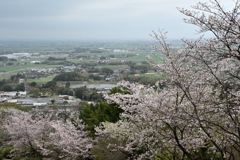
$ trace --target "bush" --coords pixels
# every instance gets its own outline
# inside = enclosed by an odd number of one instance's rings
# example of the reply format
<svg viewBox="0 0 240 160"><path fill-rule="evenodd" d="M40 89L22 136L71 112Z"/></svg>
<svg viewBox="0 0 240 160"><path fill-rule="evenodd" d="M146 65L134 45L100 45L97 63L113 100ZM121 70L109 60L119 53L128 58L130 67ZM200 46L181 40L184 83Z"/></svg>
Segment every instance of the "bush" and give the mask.
<svg viewBox="0 0 240 160"><path fill-rule="evenodd" d="M55 81L83 81L84 79L84 77L83 76L78 74L74 72L71 72L67 73L63 73L59 75L58 75L52 80Z"/></svg>
<svg viewBox="0 0 240 160"><path fill-rule="evenodd" d="M1 103L0 106L0 108L13 108L23 111L28 111L32 109L31 107L24 107L18 104L12 103Z"/></svg>
<svg viewBox="0 0 240 160"><path fill-rule="evenodd" d="M101 102L94 104L96 105L90 104L86 104L82 109L81 107L79 118L82 119L85 124L85 130L86 130L90 131L89 136L91 137L95 137L95 126L99 126L100 123L106 121L115 123L116 122L120 119L120 112L121 114L123 110L119 108L118 107L116 104L108 104L108 103L104 101L99 101Z"/></svg>
<svg viewBox="0 0 240 160"><path fill-rule="evenodd" d="M14 148L13 146L9 146L5 148L3 148L3 150L1 152L2 157L6 158L9 157L11 150L15 149Z"/></svg>
<svg viewBox="0 0 240 160"><path fill-rule="evenodd" d="M15 157L11 160L42 160L39 158L35 158L29 157L25 158L27 157Z"/></svg>
<svg viewBox="0 0 240 160"><path fill-rule="evenodd" d="M107 136L105 137L98 137L98 141L97 145L96 145L92 148L91 152L94 156L95 158L93 159L98 160L113 160L111 159L123 160L127 159L129 157L129 153L127 152L120 151L117 147L114 147L115 145L118 146L120 142L118 140L111 138ZM111 144L111 147L109 147L109 144Z"/></svg>

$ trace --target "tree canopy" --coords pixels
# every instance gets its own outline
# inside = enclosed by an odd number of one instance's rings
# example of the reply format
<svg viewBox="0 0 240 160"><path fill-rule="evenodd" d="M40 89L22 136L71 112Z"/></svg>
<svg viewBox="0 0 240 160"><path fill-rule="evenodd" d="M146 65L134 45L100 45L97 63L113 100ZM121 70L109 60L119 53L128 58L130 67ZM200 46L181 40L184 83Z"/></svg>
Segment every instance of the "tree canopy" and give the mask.
<svg viewBox="0 0 240 160"><path fill-rule="evenodd" d="M118 108L119 107L115 104L110 104L106 102L102 101L98 102L100 103L92 104L88 104L84 106L80 112L80 114L79 118L82 119L86 126L85 129L89 131L91 131L90 132L89 136L94 137L95 135L95 127L99 125L101 123L99 122L104 122L106 121L115 123L116 122L121 118L119 116L122 111L122 109Z"/></svg>
<svg viewBox="0 0 240 160"><path fill-rule="evenodd" d="M77 73L73 72L68 72L70 73L63 73L59 75L58 75L52 80L55 81L83 81L84 79L85 78Z"/></svg>
<svg viewBox="0 0 240 160"><path fill-rule="evenodd" d="M240 30L239 11L240 1L234 1L235 4L232 10L226 11L219 2L218 0L212 0L207 3L200 2L193 6L193 10L178 8L180 12L189 17L185 22L195 25L199 27L199 33L210 31L214 37L209 39L203 38L205 36L201 36L196 40L191 40L183 39L183 46L179 49L174 49L167 43L165 31L154 32L151 36L159 42L159 46L152 46L159 53L154 53L148 57L150 64L154 66L162 77L156 85L155 87L146 86L127 82L123 82L119 84L130 92L130 94L112 94L107 96L108 101L115 102L124 111L121 115L122 122L117 124L109 123L102 123L103 127L97 133L104 137L110 136L112 138L122 142L120 145L108 144L109 147L126 152L126 155L131 155L136 159L188 159L192 160L201 159L239 159L240 151L240 132L239 128L240 124L239 118L240 114L239 102L240 94L240 45L239 40ZM161 89L158 84L166 84L167 87ZM159 64L156 58L160 59L162 63Z"/></svg>

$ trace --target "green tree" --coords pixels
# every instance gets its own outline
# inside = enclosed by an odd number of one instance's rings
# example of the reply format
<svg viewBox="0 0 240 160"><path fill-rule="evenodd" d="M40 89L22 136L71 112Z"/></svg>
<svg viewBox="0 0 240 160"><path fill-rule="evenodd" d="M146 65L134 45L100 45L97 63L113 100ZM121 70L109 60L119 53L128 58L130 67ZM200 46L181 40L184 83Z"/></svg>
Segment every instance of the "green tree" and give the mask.
<svg viewBox="0 0 240 160"><path fill-rule="evenodd" d="M101 56L100 59L101 60L106 60L106 57L105 56Z"/></svg>
<svg viewBox="0 0 240 160"><path fill-rule="evenodd" d="M13 108L23 111L27 111L31 110L31 107L24 107L18 104L12 103L0 103L0 108ZM1 116L0 118L1 120Z"/></svg>
<svg viewBox="0 0 240 160"><path fill-rule="evenodd" d="M6 85L6 80L4 79L0 81L0 89L5 83Z"/></svg>
<svg viewBox="0 0 240 160"><path fill-rule="evenodd" d="M100 122L108 121L111 122L115 123L116 122L120 119L119 114L122 113L122 109L118 108L119 107L115 104L108 104L108 103L104 101L99 101L101 102L94 104L96 105L90 104L85 105L80 112L80 114L79 118L83 120L83 121L86 125L85 129L89 131L91 131L90 132L89 136L94 137L95 137L95 126L99 126Z"/></svg>
<svg viewBox="0 0 240 160"><path fill-rule="evenodd" d="M39 88L32 88L29 92L34 95L32 96L36 98L39 96L40 90Z"/></svg>
<svg viewBox="0 0 240 160"><path fill-rule="evenodd" d="M56 100L52 99L51 100L52 105L56 102L54 101Z"/></svg>
<svg viewBox="0 0 240 160"><path fill-rule="evenodd" d="M113 74L113 70L109 68L102 68L101 70L102 74L104 74L108 75Z"/></svg>
<svg viewBox="0 0 240 160"><path fill-rule="evenodd" d="M100 80L100 76L98 75L90 74L89 77L89 79L98 80Z"/></svg>
<svg viewBox="0 0 240 160"><path fill-rule="evenodd" d="M78 74L74 72L69 72L71 73L63 73L59 75L58 75L52 80L57 81L80 81L84 80L84 77L83 76Z"/></svg>
<svg viewBox="0 0 240 160"><path fill-rule="evenodd" d="M72 91L68 88L64 88L63 93L61 94L66 95L71 95L72 96L73 95L73 91Z"/></svg>
<svg viewBox="0 0 240 160"><path fill-rule="evenodd" d="M19 74L15 75L14 75L10 77L10 80L14 83L18 83L19 79L24 78L25 78L25 75L17 73Z"/></svg>
<svg viewBox="0 0 240 160"><path fill-rule="evenodd" d="M0 61L5 61L3 62L8 61L8 57L2 56L0 57Z"/></svg>
<svg viewBox="0 0 240 160"><path fill-rule="evenodd" d="M76 97L82 99L83 99L84 89L80 88L78 88L77 90L76 88L75 95Z"/></svg>
<svg viewBox="0 0 240 160"><path fill-rule="evenodd" d="M53 80L54 81L50 81L46 83L46 84L41 87L43 88L54 88L57 84L57 82Z"/></svg>
<svg viewBox="0 0 240 160"><path fill-rule="evenodd" d="M65 101L63 102L64 106L68 104L68 101Z"/></svg>
<svg viewBox="0 0 240 160"><path fill-rule="evenodd" d="M66 82L65 87L68 88L70 87L70 82Z"/></svg>
<svg viewBox="0 0 240 160"><path fill-rule="evenodd" d="M24 83L20 83L22 84L18 84L15 89L17 91L25 91L25 87Z"/></svg>
<svg viewBox="0 0 240 160"><path fill-rule="evenodd" d="M31 82L29 85L29 86L34 87L38 86L37 85L37 83L35 82Z"/></svg>
<svg viewBox="0 0 240 160"><path fill-rule="evenodd" d="M85 95L85 96L87 100L88 101L91 96L92 95L88 93L88 94Z"/></svg>
<svg viewBox="0 0 240 160"><path fill-rule="evenodd" d="M44 96L46 96L52 93L52 90L49 88L44 88L40 89L41 94Z"/></svg>
<svg viewBox="0 0 240 160"><path fill-rule="evenodd" d="M127 89L125 89L123 90L117 87L113 87L115 88L110 89L109 95L119 93L126 94L130 94L129 90L128 92Z"/></svg>
<svg viewBox="0 0 240 160"><path fill-rule="evenodd" d="M81 111L82 107L83 107L88 104L87 101L80 101L79 104L79 108Z"/></svg>
<svg viewBox="0 0 240 160"><path fill-rule="evenodd" d="M4 84L1 88L2 91L4 91L8 92L13 90L12 86L9 84Z"/></svg>

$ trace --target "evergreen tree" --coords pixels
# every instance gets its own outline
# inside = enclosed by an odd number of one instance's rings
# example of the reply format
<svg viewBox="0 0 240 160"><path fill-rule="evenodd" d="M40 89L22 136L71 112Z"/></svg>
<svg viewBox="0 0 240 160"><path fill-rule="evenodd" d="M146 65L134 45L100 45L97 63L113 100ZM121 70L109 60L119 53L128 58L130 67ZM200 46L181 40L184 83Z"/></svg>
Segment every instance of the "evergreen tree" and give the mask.
<svg viewBox="0 0 240 160"><path fill-rule="evenodd" d="M18 84L15 89L17 91L25 91L25 87L24 83L20 83L22 84Z"/></svg>
<svg viewBox="0 0 240 160"><path fill-rule="evenodd" d="M108 104L108 103L104 101L100 101L100 102L94 105L92 104L88 104L85 106L83 108L80 112L80 114L79 118L82 119L86 126L85 129L89 131L91 131L90 132L89 136L94 137L95 137L95 126L97 126L101 123L99 122L104 122L106 121L115 123L116 122L120 119L119 114L122 113L122 109L118 108L119 107L115 104Z"/></svg>

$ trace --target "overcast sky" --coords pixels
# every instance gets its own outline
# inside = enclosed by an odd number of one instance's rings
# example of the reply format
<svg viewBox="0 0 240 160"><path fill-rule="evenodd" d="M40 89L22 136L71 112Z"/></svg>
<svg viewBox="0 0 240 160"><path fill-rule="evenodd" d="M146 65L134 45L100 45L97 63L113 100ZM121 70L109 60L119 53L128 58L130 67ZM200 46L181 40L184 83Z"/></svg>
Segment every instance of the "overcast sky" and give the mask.
<svg viewBox="0 0 240 160"><path fill-rule="evenodd" d="M151 39L149 35L153 30L164 29L169 32L168 37L171 39L179 39L183 37L194 38L197 36L195 31L197 28L190 24L186 24L181 20L185 17L175 7L181 7L188 8L198 2L198 0L0 0L0 39L61 39L133 39L141 40ZM222 4L231 3L231 0L221 0ZM206 2L206 0L201 1Z"/></svg>

